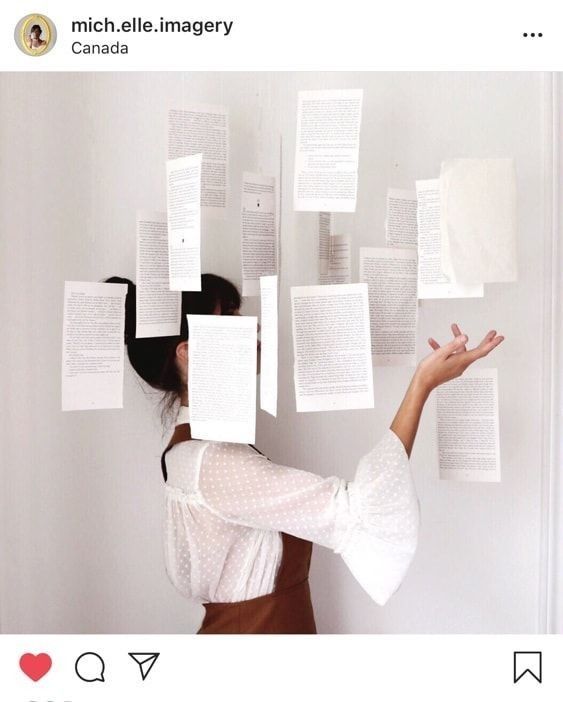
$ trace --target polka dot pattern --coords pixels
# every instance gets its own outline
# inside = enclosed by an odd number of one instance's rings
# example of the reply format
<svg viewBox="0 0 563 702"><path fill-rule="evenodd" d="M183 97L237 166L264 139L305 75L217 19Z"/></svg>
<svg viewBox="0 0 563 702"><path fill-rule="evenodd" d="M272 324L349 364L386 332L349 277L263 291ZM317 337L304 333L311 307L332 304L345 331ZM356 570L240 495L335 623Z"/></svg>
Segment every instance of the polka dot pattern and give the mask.
<svg viewBox="0 0 563 702"><path fill-rule="evenodd" d="M375 571L384 579L388 562L395 581L397 553L401 561L410 560L416 547L419 518L418 505L406 452L398 438L390 429L373 450L361 459L354 480L350 482L336 476L328 477L271 462L248 445L194 440L177 444L167 454L168 480L166 491L164 542L166 566L171 581L184 596L204 602L233 602L260 596L273 591L282 553L282 531L327 547L355 562L352 571L361 582L356 561L363 561L362 569L372 577Z"/></svg>

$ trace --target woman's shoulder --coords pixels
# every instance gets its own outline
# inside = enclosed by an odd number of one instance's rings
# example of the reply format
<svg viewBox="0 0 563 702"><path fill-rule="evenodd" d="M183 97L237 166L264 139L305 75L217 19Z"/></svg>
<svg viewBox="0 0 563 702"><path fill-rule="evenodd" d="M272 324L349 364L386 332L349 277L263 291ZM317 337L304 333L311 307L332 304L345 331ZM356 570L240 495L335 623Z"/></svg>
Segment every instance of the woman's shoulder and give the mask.
<svg viewBox="0 0 563 702"><path fill-rule="evenodd" d="M205 441L204 457L204 461L210 460L223 462L227 463L231 460L238 460L243 459L249 456L258 455L262 455L258 450L248 444L220 441Z"/></svg>

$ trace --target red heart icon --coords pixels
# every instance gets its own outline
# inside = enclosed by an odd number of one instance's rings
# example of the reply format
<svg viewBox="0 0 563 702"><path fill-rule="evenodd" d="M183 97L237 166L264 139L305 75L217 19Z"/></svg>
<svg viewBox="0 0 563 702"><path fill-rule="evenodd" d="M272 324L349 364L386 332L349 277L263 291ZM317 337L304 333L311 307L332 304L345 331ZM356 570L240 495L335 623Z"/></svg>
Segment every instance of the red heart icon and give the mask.
<svg viewBox="0 0 563 702"><path fill-rule="evenodd" d="M34 681L40 680L43 676L47 674L51 668L52 664L51 657L45 653L41 653L37 655L27 653L21 656L19 663L21 670L30 678Z"/></svg>

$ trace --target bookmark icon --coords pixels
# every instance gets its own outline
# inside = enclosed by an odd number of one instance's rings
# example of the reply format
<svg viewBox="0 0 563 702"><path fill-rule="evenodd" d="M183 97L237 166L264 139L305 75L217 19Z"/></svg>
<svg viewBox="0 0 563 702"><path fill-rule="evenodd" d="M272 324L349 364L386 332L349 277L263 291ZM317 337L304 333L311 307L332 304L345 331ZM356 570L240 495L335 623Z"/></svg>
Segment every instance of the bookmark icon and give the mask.
<svg viewBox="0 0 563 702"><path fill-rule="evenodd" d="M513 667L514 665L513 680L515 684L527 674L539 683L542 683L542 652L538 651L516 651L514 654Z"/></svg>
<svg viewBox="0 0 563 702"><path fill-rule="evenodd" d="M141 675L143 681L146 679L154 665L160 654L161 653L131 653L131 652L127 654L138 664L140 669Z"/></svg>

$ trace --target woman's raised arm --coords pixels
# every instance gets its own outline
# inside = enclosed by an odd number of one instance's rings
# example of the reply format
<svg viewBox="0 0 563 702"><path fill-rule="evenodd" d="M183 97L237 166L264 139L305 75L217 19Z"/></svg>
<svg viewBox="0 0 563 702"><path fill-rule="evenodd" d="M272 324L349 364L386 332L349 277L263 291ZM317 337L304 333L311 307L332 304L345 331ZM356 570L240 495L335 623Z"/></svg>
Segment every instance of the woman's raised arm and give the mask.
<svg viewBox="0 0 563 702"><path fill-rule="evenodd" d="M497 335L495 330L491 330L484 338L479 345L472 349L465 348L469 337L461 333L457 324L452 324L453 340L447 344L440 346L432 337L427 341L434 351L421 361L416 370L390 428L402 442L409 457L414 443L423 407L431 391L439 385L460 376L473 362L485 356L503 341L504 337Z"/></svg>

